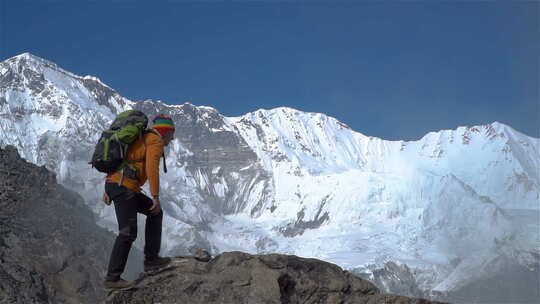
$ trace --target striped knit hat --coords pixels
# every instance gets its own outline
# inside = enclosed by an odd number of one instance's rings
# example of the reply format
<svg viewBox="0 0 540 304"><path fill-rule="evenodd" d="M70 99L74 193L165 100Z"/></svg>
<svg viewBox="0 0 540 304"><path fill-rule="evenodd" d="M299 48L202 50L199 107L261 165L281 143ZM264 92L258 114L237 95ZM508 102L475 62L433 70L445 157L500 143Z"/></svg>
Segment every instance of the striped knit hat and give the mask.
<svg viewBox="0 0 540 304"><path fill-rule="evenodd" d="M171 117L162 114L158 114L153 120L153 128L161 134L161 136L165 136L167 133L173 131L174 133L175 128L174 123Z"/></svg>

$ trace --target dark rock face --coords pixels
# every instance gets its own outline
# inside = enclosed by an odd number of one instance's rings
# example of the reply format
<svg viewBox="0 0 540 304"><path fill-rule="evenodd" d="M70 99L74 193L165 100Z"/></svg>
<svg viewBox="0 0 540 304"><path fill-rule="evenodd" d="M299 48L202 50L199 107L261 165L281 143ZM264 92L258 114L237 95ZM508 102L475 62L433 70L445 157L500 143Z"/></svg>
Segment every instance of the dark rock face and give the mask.
<svg viewBox="0 0 540 304"><path fill-rule="evenodd" d="M412 270L406 265L399 265L393 262L388 262L381 268L374 266L367 267L367 269L356 269L351 271L357 276L371 281L382 290L386 292L390 292L402 295L417 297L422 297L429 298L429 295L422 292ZM368 269L373 275L363 272Z"/></svg>
<svg viewBox="0 0 540 304"><path fill-rule="evenodd" d="M303 208L297 215L297 219L294 223L290 223L286 226L281 228L280 231L284 236L288 237L292 237L303 234L307 229L315 229L320 227L324 222L329 220L328 212L326 212L321 215L322 209L326 203L328 196L321 202L318 211L313 220L304 221L305 212Z"/></svg>
<svg viewBox="0 0 540 304"><path fill-rule="evenodd" d="M49 172L45 167L38 167L21 159L16 149L9 146L4 149L0 148L0 303L97 303L106 296L101 285L114 238L113 234L96 225L94 215L84 204L81 197L57 184L54 174Z"/></svg>
<svg viewBox="0 0 540 304"><path fill-rule="evenodd" d="M138 279L136 287L129 290L112 292L107 298L106 303L114 304L127 303L133 304L142 303L177 303L206 304L217 303L224 304L291 303L345 303L383 303L412 303L423 304L436 303L425 300L408 298L400 296L380 294L378 289L371 283L356 277L333 264L314 259L309 259L277 254L261 255L252 255L240 252L226 252L207 262L199 261L192 257L180 257L173 259L171 265L154 274L142 276Z"/></svg>
<svg viewBox="0 0 540 304"><path fill-rule="evenodd" d="M229 190L223 195L218 195L213 188L206 185L201 186L199 193L209 207L217 214L232 214L244 209L251 191L246 185L262 184L265 190L264 195L260 200L261 204L254 207L250 211L253 216L260 213L264 207L264 202L270 201L270 195L273 182L271 177L265 170L261 168L256 154L238 133L226 129L224 118L220 113L211 108L197 107L189 103L176 106L168 106L158 102L148 100L134 104L135 109L143 111L151 120L156 114L161 113L171 116L175 124L176 129L175 136L192 154L180 156L181 166L186 166L186 170L193 176L200 176L209 181L209 185L224 182Z"/></svg>
<svg viewBox="0 0 540 304"><path fill-rule="evenodd" d="M213 109L209 109L200 108L188 103L178 106L167 106L161 103L150 101L146 101L135 104L134 108L142 111L148 115L151 120L158 113L163 113L171 116L175 124L176 130L176 136L193 154L189 159L189 163L194 169L202 167L208 169L217 166L229 166L236 169L249 165L257 160L257 156L249 147L239 135L234 132L228 131L223 128L225 124L223 116Z"/></svg>
<svg viewBox="0 0 540 304"><path fill-rule="evenodd" d="M115 114L119 114L116 108L112 106L109 100L114 97L120 99L118 94L110 88L103 85L94 79L88 78L84 78L80 80L84 86L92 93L95 98L96 102L100 105L108 107L111 111L111 112Z"/></svg>

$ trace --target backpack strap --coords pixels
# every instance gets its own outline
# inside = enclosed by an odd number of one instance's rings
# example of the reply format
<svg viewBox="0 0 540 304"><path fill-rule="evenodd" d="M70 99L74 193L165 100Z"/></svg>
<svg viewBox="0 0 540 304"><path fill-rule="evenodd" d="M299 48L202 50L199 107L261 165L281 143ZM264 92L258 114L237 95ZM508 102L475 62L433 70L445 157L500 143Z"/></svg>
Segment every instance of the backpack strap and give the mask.
<svg viewBox="0 0 540 304"><path fill-rule="evenodd" d="M122 168L121 172L121 176L120 180L118 184L120 186L122 186L123 181L124 177L124 168Z"/></svg>
<svg viewBox="0 0 540 304"><path fill-rule="evenodd" d="M124 178L124 167L122 167L121 172L121 177L119 182L119 186L123 186L122 185ZM120 147L121 157L123 160L124 156L124 148L120 142L121 141L117 141L119 142L121 146ZM127 150L126 153L127 155Z"/></svg>
<svg viewBox="0 0 540 304"><path fill-rule="evenodd" d="M165 152L163 154L163 161L164 169L164 173L167 173L166 159Z"/></svg>
<svg viewBox="0 0 540 304"><path fill-rule="evenodd" d="M124 180L125 172L124 172L126 167L132 167L130 164L130 163L136 161L140 161L138 160L131 160L127 159L127 154L129 146L128 145L124 146L121 143L121 148L120 150L121 154L121 158L124 159L124 160L120 166L121 166L121 177L119 182L119 186L122 186L123 180ZM117 138L118 142L120 142L118 139L118 135ZM142 161L144 160L139 160ZM124 150L125 148L125 152Z"/></svg>

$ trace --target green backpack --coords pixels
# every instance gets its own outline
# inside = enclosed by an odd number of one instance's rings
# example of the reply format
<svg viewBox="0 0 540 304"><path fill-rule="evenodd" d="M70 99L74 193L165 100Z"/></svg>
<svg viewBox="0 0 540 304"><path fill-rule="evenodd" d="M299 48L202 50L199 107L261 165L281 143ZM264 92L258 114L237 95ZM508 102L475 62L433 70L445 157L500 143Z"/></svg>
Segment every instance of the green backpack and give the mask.
<svg viewBox="0 0 540 304"><path fill-rule="evenodd" d="M129 110L118 114L108 130L103 131L99 141L96 145L90 164L99 171L105 173L112 173L131 165L125 159L129 145L139 138L143 136L148 124L148 118L143 112L136 110Z"/></svg>

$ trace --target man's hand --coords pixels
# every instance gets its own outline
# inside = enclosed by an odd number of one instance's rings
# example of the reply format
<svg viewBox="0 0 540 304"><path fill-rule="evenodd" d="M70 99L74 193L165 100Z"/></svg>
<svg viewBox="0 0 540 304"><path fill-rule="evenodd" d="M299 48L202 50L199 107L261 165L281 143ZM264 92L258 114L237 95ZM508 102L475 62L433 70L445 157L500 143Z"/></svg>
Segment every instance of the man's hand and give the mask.
<svg viewBox="0 0 540 304"><path fill-rule="evenodd" d="M104 193L103 196L102 201L103 199L103 201L106 205L110 205L111 204L111 200L109 196L108 197L107 193Z"/></svg>
<svg viewBox="0 0 540 304"><path fill-rule="evenodd" d="M150 209L149 209L151 214L155 215L159 214L159 213L161 210L159 197L155 196L154 196L152 200L153 203Z"/></svg>

